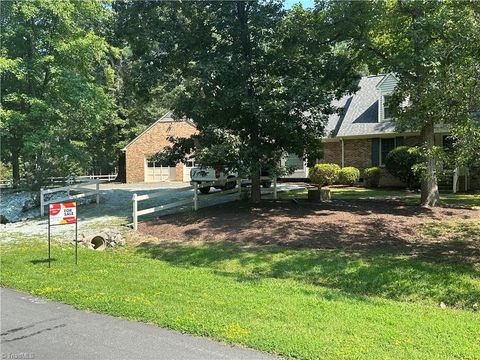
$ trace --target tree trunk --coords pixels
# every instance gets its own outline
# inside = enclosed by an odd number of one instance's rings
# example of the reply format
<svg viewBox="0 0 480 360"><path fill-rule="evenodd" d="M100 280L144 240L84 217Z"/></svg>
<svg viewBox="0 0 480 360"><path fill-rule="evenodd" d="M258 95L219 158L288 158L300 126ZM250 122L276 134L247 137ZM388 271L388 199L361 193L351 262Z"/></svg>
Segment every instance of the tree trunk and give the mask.
<svg viewBox="0 0 480 360"><path fill-rule="evenodd" d="M439 195L436 172L436 161L433 154L434 140L434 125L433 121L428 121L423 127L421 133L422 141L426 151L426 174L423 174L421 182L421 206L436 206L439 202Z"/></svg>
<svg viewBox="0 0 480 360"><path fill-rule="evenodd" d="M258 166L254 166L253 168L252 166L251 175L250 173L252 183L251 186L251 202L254 203L259 203L261 200L261 183L260 178L261 174L260 169Z"/></svg>
<svg viewBox="0 0 480 360"><path fill-rule="evenodd" d="M13 188L17 188L20 182L20 168L19 153L16 149L12 150L12 158L11 162L12 166L13 184Z"/></svg>

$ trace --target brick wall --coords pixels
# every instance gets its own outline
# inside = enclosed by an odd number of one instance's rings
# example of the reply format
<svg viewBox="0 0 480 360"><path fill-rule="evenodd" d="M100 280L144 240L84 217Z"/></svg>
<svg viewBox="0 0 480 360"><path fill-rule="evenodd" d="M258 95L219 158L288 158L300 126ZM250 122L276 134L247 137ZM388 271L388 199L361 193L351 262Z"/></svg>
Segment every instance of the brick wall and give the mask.
<svg viewBox="0 0 480 360"><path fill-rule="evenodd" d="M167 122L158 122L141 135L126 148L126 183L139 182L144 182L145 166L145 158L157 153L170 144L168 140L168 136L183 137L189 137L196 132L196 128L191 124L186 121L171 121ZM183 167L180 163L176 170L176 180L183 181Z"/></svg>
<svg viewBox="0 0 480 360"><path fill-rule="evenodd" d="M364 169L372 166L371 153L371 139L348 139L344 141L344 166L352 166L360 169L362 178ZM335 163L341 165L342 160L341 145L341 141L334 142L324 142L324 158L319 162L326 163ZM389 174L384 167L381 167L382 176L380 182L380 186L406 186L398 179ZM418 145L421 143L421 139L419 135L415 135L413 136L406 136L404 139L404 145L409 147ZM475 174L471 180L471 187L475 189L480 187L480 174ZM443 134L435 134L435 144L441 147Z"/></svg>
<svg viewBox="0 0 480 360"><path fill-rule="evenodd" d="M475 167L470 169L470 177L469 190L479 191L480 189L480 167Z"/></svg>
<svg viewBox="0 0 480 360"><path fill-rule="evenodd" d="M321 163L332 163L337 164L341 166L342 157L341 156L341 143L340 141L336 141L334 142L324 142L323 145L323 152L324 150L323 156L324 154L323 159L318 160Z"/></svg>
<svg viewBox="0 0 480 360"><path fill-rule="evenodd" d="M421 140L420 136L406 136L404 140L404 145L409 147L416 146L420 145L421 144Z"/></svg>
<svg viewBox="0 0 480 360"><path fill-rule="evenodd" d="M358 168L362 171L367 168L372 166L371 151L372 144L370 139L360 139L356 140L344 140L344 152L345 150L344 161L345 161L344 166L352 166Z"/></svg>

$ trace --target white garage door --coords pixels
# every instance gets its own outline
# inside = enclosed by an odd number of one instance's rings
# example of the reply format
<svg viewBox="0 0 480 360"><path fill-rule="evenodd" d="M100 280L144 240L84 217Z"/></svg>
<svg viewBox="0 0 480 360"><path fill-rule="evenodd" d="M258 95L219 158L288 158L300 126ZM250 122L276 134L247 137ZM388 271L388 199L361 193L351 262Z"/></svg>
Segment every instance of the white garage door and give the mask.
<svg viewBox="0 0 480 360"><path fill-rule="evenodd" d="M174 181L176 177L176 167L163 166L159 163L154 161L150 161L146 160L145 163L145 182L153 182L170 181Z"/></svg>
<svg viewBox="0 0 480 360"><path fill-rule="evenodd" d="M189 159L185 165L184 163L183 170L183 181L186 182L190 182L191 179L190 174L190 170L194 167L196 166L194 159Z"/></svg>

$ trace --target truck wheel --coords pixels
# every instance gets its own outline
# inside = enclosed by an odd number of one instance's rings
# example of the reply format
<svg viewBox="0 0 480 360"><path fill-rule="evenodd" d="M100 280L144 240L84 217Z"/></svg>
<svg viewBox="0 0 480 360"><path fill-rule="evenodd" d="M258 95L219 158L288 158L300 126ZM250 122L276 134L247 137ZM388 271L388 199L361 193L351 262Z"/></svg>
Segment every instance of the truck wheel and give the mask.
<svg viewBox="0 0 480 360"><path fill-rule="evenodd" d="M235 188L236 186L236 181L230 181L226 182L224 187L223 190L230 190Z"/></svg>
<svg viewBox="0 0 480 360"><path fill-rule="evenodd" d="M206 187L203 187L199 189L202 194L208 194L210 190L210 186Z"/></svg>
<svg viewBox="0 0 480 360"><path fill-rule="evenodd" d="M268 181L262 183L263 188L270 188L272 184L272 182Z"/></svg>

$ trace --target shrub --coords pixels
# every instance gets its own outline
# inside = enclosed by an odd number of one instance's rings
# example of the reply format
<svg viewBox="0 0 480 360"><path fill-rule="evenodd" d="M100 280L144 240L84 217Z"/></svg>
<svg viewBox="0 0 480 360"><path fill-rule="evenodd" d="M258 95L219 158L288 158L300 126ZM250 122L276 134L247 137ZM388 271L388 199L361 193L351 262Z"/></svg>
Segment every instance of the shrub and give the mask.
<svg viewBox="0 0 480 360"><path fill-rule="evenodd" d="M408 188L419 188L420 180L418 176L414 171L415 166L421 162L420 153L416 147L411 147L401 146L390 151L385 160L385 166L388 172L399 179L406 184Z"/></svg>
<svg viewBox="0 0 480 360"><path fill-rule="evenodd" d="M367 187L378 187L381 175L380 168L376 167L369 167L371 168L366 168L364 171L364 177Z"/></svg>
<svg viewBox="0 0 480 360"><path fill-rule="evenodd" d="M359 181L360 175L360 170L354 167L345 167L341 169L339 173L338 180L340 184L348 185L352 185Z"/></svg>
<svg viewBox="0 0 480 360"><path fill-rule="evenodd" d="M337 181L339 173L341 169L339 165L335 164L317 164L309 171L309 177L312 183L317 184L319 188L326 185L330 185Z"/></svg>

